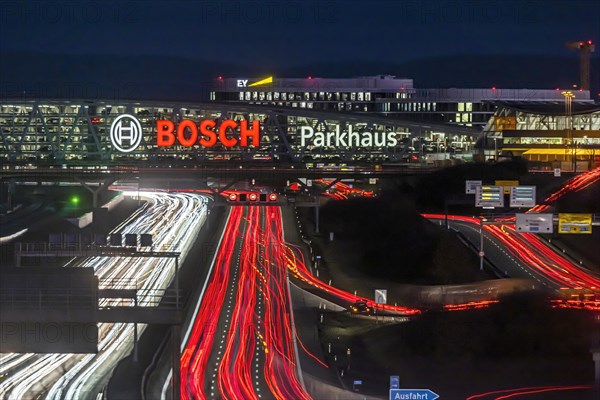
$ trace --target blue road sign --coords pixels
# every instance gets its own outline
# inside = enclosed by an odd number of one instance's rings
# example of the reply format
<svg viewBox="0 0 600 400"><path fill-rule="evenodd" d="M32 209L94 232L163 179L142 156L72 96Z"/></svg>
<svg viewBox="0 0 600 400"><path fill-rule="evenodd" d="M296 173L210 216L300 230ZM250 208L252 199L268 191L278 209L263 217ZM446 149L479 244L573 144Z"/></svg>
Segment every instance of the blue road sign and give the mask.
<svg viewBox="0 0 600 400"><path fill-rule="evenodd" d="M437 394L428 389L390 389L390 400L434 400L440 398Z"/></svg>
<svg viewBox="0 0 600 400"><path fill-rule="evenodd" d="M390 376L390 389L399 389L399 376Z"/></svg>

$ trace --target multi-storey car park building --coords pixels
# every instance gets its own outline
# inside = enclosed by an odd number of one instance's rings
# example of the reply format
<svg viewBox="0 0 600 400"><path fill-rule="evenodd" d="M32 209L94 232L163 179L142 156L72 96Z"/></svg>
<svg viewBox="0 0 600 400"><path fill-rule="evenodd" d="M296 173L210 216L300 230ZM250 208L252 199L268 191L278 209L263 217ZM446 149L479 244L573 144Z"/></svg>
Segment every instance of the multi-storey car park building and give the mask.
<svg viewBox="0 0 600 400"><path fill-rule="evenodd" d="M107 100L34 100L12 99L0 100L0 162L32 162L53 164L164 163L171 164L185 162L193 164L222 160L265 161L288 163L323 161L372 164L386 162L419 162L434 163L453 158L469 159L472 154L486 152L485 159L497 159L499 155L516 155L540 162L596 160L600 113L585 90L565 97L565 91L513 89L414 89L412 80L383 76L350 79L326 79L314 78L279 80L270 77L266 79L217 79L209 102L195 103ZM565 99L570 99L566 109Z"/></svg>
<svg viewBox="0 0 600 400"><path fill-rule="evenodd" d="M472 127L407 121L374 115L267 107L258 105L222 103L173 103L136 101L40 100L0 100L0 163L67 164L109 165L113 163L144 163L148 165L185 163L196 164L221 160L293 162L327 161L363 163L397 162L407 158L416 146L426 147L421 139L437 131L448 136L457 147L469 153L480 132Z"/></svg>

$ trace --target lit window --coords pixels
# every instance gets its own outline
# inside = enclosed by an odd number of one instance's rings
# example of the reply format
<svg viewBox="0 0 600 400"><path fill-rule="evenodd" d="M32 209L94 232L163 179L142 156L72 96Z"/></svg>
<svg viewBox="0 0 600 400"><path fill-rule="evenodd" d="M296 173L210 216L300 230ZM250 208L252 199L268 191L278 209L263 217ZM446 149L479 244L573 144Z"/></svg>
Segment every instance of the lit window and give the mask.
<svg viewBox="0 0 600 400"><path fill-rule="evenodd" d="M370 92L366 92L365 95L365 100L367 101L371 101L371 94Z"/></svg>
<svg viewBox="0 0 600 400"><path fill-rule="evenodd" d="M354 92L352 92L350 96L350 100L352 100L352 101L356 100L356 93Z"/></svg>
<svg viewBox="0 0 600 400"><path fill-rule="evenodd" d="M458 106L457 111L462 112L466 111L465 110L465 103L458 103Z"/></svg>
<svg viewBox="0 0 600 400"><path fill-rule="evenodd" d="M267 92L266 95L266 99L268 100L272 100L272 92Z"/></svg>
<svg viewBox="0 0 600 400"><path fill-rule="evenodd" d="M364 97L363 96L363 92L358 92L358 95L357 100L359 101L363 101Z"/></svg>
<svg viewBox="0 0 600 400"><path fill-rule="evenodd" d="M257 100L258 98L258 92L254 91L256 92L252 92L252 100Z"/></svg>
<svg viewBox="0 0 600 400"><path fill-rule="evenodd" d="M240 92L239 95L239 100L244 100L244 92Z"/></svg>
<svg viewBox="0 0 600 400"><path fill-rule="evenodd" d="M310 100L310 96L309 92L304 92L304 99L306 100Z"/></svg>
<svg viewBox="0 0 600 400"><path fill-rule="evenodd" d="M466 108L464 109L468 112L472 112L473 110L473 103L466 103Z"/></svg>
<svg viewBox="0 0 600 400"><path fill-rule="evenodd" d="M279 100L280 97L280 93L278 92L274 92L273 95L273 100Z"/></svg>
<svg viewBox="0 0 600 400"><path fill-rule="evenodd" d="M251 99L251 93L249 92L245 92L245 100L248 101Z"/></svg>
<svg viewBox="0 0 600 400"><path fill-rule="evenodd" d="M287 94L286 92L282 92L281 95L281 99L283 100L287 100Z"/></svg>

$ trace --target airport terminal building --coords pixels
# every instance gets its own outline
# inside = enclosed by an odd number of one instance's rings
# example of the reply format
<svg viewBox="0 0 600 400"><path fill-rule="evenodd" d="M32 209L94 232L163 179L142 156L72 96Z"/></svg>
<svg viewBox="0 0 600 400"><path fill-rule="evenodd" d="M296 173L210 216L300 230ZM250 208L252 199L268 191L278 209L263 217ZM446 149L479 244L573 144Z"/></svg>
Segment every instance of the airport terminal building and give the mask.
<svg viewBox="0 0 600 400"><path fill-rule="evenodd" d="M600 105L592 103L575 103L569 108L565 109L564 102L504 102L498 104L496 112L483 130L483 140L490 144L488 153L494 152L494 157L511 156L520 156L539 164L551 165L567 170L586 170L600 164Z"/></svg>
<svg viewBox="0 0 600 400"><path fill-rule="evenodd" d="M387 118L416 122L425 126L429 124L470 127L482 133L477 146L473 146L483 159L497 159L501 156L521 156L532 161L544 162L581 160L589 163L599 156L600 136L600 108L590 97L590 91L569 91L572 113L566 110L565 90L553 89L458 88L434 89L416 88L412 79L400 78L389 75L378 75L345 79L335 79L311 77L301 78L215 78L210 96L212 101L289 108L383 116ZM427 150L433 148L433 152L450 152L454 147L454 140L441 131L430 130L425 140ZM424 151L418 145L412 149L425 159Z"/></svg>
<svg viewBox="0 0 600 400"><path fill-rule="evenodd" d="M562 102L564 98L560 91L553 89L454 88L436 89L423 89L415 87L412 79L400 78L389 75L377 75L345 79L336 79L312 77L302 78L227 78L219 77L213 81L213 90L210 94L210 101L271 106L333 112L348 112L383 116L420 122L483 128L493 115L499 102ZM576 92L576 103L592 103L589 91Z"/></svg>

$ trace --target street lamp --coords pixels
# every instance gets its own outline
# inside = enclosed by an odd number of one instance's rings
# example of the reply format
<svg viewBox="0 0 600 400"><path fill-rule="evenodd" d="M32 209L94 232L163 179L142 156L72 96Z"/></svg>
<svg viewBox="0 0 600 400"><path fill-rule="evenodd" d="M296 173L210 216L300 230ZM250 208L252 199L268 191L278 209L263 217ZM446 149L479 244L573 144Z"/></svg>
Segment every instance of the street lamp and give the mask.
<svg viewBox="0 0 600 400"><path fill-rule="evenodd" d="M575 144L573 139L572 130L572 101L575 96L571 90L565 90L560 93L564 96L565 102L565 126L567 133L568 143L571 147L571 154L573 169L574 172L576 172L576 163Z"/></svg>

